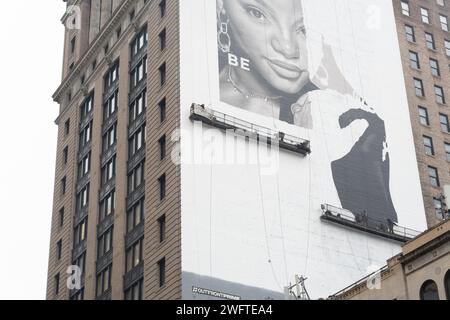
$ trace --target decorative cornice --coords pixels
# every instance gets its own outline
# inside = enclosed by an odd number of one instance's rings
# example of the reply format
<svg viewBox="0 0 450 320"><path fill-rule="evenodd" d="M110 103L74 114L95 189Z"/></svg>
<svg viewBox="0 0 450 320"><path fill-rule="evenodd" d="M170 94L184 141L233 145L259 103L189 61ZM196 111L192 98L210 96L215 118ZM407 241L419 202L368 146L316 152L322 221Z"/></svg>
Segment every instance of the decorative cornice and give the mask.
<svg viewBox="0 0 450 320"><path fill-rule="evenodd" d="M128 9L135 0L125 0L112 18L107 25L100 33L90 46L88 50L75 66L72 72L70 72L67 76L62 82L52 97L54 101L60 103L64 92L68 89L73 82L78 78L82 71L91 61L94 57L101 49L105 41L107 41L118 25L122 20ZM78 3L79 0L75 3Z"/></svg>

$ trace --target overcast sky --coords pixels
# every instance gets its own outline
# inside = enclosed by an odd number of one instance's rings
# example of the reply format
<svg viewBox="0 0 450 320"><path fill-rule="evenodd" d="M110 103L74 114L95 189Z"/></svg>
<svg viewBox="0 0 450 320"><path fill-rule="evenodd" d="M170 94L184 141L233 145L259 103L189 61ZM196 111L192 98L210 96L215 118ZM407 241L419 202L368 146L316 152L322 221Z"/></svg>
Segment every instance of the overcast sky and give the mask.
<svg viewBox="0 0 450 320"><path fill-rule="evenodd" d="M54 176L54 166L56 155L57 129L54 121L58 114L58 105L50 99L61 79L61 70L63 35L63 26L60 21L66 7L62 0L26 1L5 1L0 12L0 39L1 43L0 74L0 212L0 299L45 299Z"/></svg>

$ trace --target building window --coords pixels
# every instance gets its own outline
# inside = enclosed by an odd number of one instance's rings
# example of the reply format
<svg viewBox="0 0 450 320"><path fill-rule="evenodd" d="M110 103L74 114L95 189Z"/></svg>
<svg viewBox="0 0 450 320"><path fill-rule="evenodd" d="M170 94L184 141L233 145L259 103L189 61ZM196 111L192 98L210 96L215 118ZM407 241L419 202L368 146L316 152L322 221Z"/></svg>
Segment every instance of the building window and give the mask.
<svg viewBox="0 0 450 320"><path fill-rule="evenodd" d="M116 113L118 106L118 91L116 91L112 96L108 98L108 100L104 103L104 107L103 120L104 122Z"/></svg>
<svg viewBox="0 0 450 320"><path fill-rule="evenodd" d="M85 128L81 130L80 135L80 149L81 149L85 146L91 141L92 135L92 122L90 122Z"/></svg>
<svg viewBox="0 0 450 320"><path fill-rule="evenodd" d="M90 190L89 184L83 188L77 195L76 200L77 201L76 206L77 210L79 211L87 207L89 202L89 188Z"/></svg>
<svg viewBox="0 0 450 320"><path fill-rule="evenodd" d="M57 256L57 260L61 260L62 254L62 240L61 240L57 242L56 246Z"/></svg>
<svg viewBox="0 0 450 320"><path fill-rule="evenodd" d="M107 217L113 214L115 210L115 190L114 190L108 194L100 203L100 222L104 220Z"/></svg>
<svg viewBox="0 0 450 320"><path fill-rule="evenodd" d="M445 276L445 280L444 278L445 286L444 284L446 292L447 300L450 300L450 270L448 271L447 272Z"/></svg>
<svg viewBox="0 0 450 320"><path fill-rule="evenodd" d="M430 58L430 64L431 72L434 76L439 77L440 77L440 73L439 62L437 60Z"/></svg>
<svg viewBox="0 0 450 320"><path fill-rule="evenodd" d="M442 87L434 85L436 86L434 86L436 98L437 103L441 104L445 104L446 102L444 92Z"/></svg>
<svg viewBox="0 0 450 320"><path fill-rule="evenodd" d="M420 290L420 299L423 300L439 300L438 288L435 282L431 280L427 280L422 286Z"/></svg>
<svg viewBox="0 0 450 320"><path fill-rule="evenodd" d="M433 34L429 33L425 33L425 36L427 47L432 50L436 50L436 47L434 38Z"/></svg>
<svg viewBox="0 0 450 320"><path fill-rule="evenodd" d="M403 15L410 16L410 10L409 3L405 1L401 1L401 5L402 13Z"/></svg>
<svg viewBox="0 0 450 320"><path fill-rule="evenodd" d="M140 239L126 251L126 272L129 272L142 263L143 259L143 239Z"/></svg>
<svg viewBox="0 0 450 320"><path fill-rule="evenodd" d="M58 273L54 278L54 285L55 295L58 295L60 290L60 274Z"/></svg>
<svg viewBox="0 0 450 320"><path fill-rule="evenodd" d="M110 88L115 84L118 79L119 73L119 61L116 61L113 66L109 69L104 78L104 88L106 89Z"/></svg>
<svg viewBox="0 0 450 320"><path fill-rule="evenodd" d="M59 212L59 223L60 227L63 227L64 223L65 213L65 209L64 207L60 209Z"/></svg>
<svg viewBox="0 0 450 320"><path fill-rule="evenodd" d="M414 32L414 27L407 25L405 25L405 29L407 41L415 43L416 42L415 31Z"/></svg>
<svg viewBox="0 0 450 320"><path fill-rule="evenodd" d="M160 84L161 86L165 86L164 85L166 81L166 63L163 63L159 68Z"/></svg>
<svg viewBox="0 0 450 320"><path fill-rule="evenodd" d="M424 145L425 149L425 153L430 156L434 156L435 154L433 143L433 142L432 138L427 136L423 136Z"/></svg>
<svg viewBox="0 0 450 320"><path fill-rule="evenodd" d="M70 133L70 119L68 119L65 123L64 129L65 135L66 136L68 136ZM450 46L450 43L449 44ZM449 48L450 50L450 47Z"/></svg>
<svg viewBox="0 0 450 320"><path fill-rule="evenodd" d="M82 121L88 117L90 115L93 108L93 93L91 93L91 94L82 104L80 108L80 121Z"/></svg>
<svg viewBox="0 0 450 320"><path fill-rule="evenodd" d="M144 26L140 32L139 32L131 43L131 52L132 57L136 56L144 47L146 47L148 40L147 26Z"/></svg>
<svg viewBox="0 0 450 320"><path fill-rule="evenodd" d="M425 95L423 84L422 80L415 78L414 79L414 83L416 95L420 97L424 97Z"/></svg>
<svg viewBox="0 0 450 320"><path fill-rule="evenodd" d="M66 193L66 187L67 179L65 176L61 181L61 191L62 195L65 195Z"/></svg>
<svg viewBox="0 0 450 320"><path fill-rule="evenodd" d="M106 165L102 167L101 172L101 182L103 187L109 183L115 176L116 172L116 157L114 156L113 158L106 163Z"/></svg>
<svg viewBox="0 0 450 320"><path fill-rule="evenodd" d="M131 91L132 90L138 86L145 78L146 80L147 70L147 57L144 57L136 66L131 72L130 75L131 79L130 80Z"/></svg>
<svg viewBox="0 0 450 320"><path fill-rule="evenodd" d="M444 41L445 43L445 47L446 55L450 57L450 40L446 40Z"/></svg>
<svg viewBox="0 0 450 320"><path fill-rule="evenodd" d="M68 147L65 147L63 151L63 163L65 166L68 162Z"/></svg>
<svg viewBox="0 0 450 320"><path fill-rule="evenodd" d="M166 97L159 102L160 117L160 121L161 123L165 121L166 117Z"/></svg>
<svg viewBox="0 0 450 320"><path fill-rule="evenodd" d="M87 233L87 218L80 222L74 229L74 246L76 246L83 242L85 239L86 241Z"/></svg>
<svg viewBox="0 0 450 320"><path fill-rule="evenodd" d="M439 219L443 219L443 203L441 199L434 198L433 200L435 211L436 217Z"/></svg>
<svg viewBox="0 0 450 320"><path fill-rule="evenodd" d="M450 144L448 143L444 143L445 148L446 156L447 161L450 162Z"/></svg>
<svg viewBox="0 0 450 320"><path fill-rule="evenodd" d="M160 199L161 201L165 199L166 195L166 176L164 173L158 180L160 195Z"/></svg>
<svg viewBox="0 0 450 320"><path fill-rule="evenodd" d="M87 175L90 171L90 163L91 153L88 153L78 164L78 179L81 179Z"/></svg>
<svg viewBox="0 0 450 320"><path fill-rule="evenodd" d="M415 69L420 69L420 64L419 57L418 53L411 51L409 51L410 61L410 66Z"/></svg>
<svg viewBox="0 0 450 320"><path fill-rule="evenodd" d="M161 0L159 4L160 13L160 17L163 18L165 16L166 10L166 0Z"/></svg>
<svg viewBox="0 0 450 320"><path fill-rule="evenodd" d="M166 155L166 135L165 135L159 139L159 143L160 159L161 161L165 159Z"/></svg>
<svg viewBox="0 0 450 320"><path fill-rule="evenodd" d="M429 10L425 8L420 8L420 10L422 21L423 23L430 24L430 19Z"/></svg>
<svg viewBox="0 0 450 320"><path fill-rule="evenodd" d="M158 268L159 282L159 288L164 287L164 286L166 282L166 263L165 258L162 258L157 264Z"/></svg>
<svg viewBox="0 0 450 320"><path fill-rule="evenodd" d="M446 16L440 15L440 22L442 30L447 31L449 31L448 20L448 18Z"/></svg>
<svg viewBox="0 0 450 320"><path fill-rule="evenodd" d="M430 125L428 112L426 108L420 106L418 107L419 113L419 119L421 124L427 126L429 126Z"/></svg>
<svg viewBox="0 0 450 320"><path fill-rule="evenodd" d="M449 123L448 116L443 114L439 114L441 127L442 132L449 133L450 133L450 127Z"/></svg>
<svg viewBox="0 0 450 320"><path fill-rule="evenodd" d="M430 180L431 185L434 187L439 187L440 185L439 177L437 168L430 166L428 168L428 172Z"/></svg>
<svg viewBox="0 0 450 320"><path fill-rule="evenodd" d="M143 114L146 109L146 90L145 90L131 103L129 113L129 122L131 123L137 120L138 117L142 114Z"/></svg>
<svg viewBox="0 0 450 320"><path fill-rule="evenodd" d="M71 54L74 54L75 53L76 43L76 37L73 37L71 41L71 46L70 44L71 50Z"/></svg>
<svg viewBox="0 0 450 320"><path fill-rule="evenodd" d="M159 237L160 243L164 242L166 234L166 216L164 215L158 219L159 233Z"/></svg>
<svg viewBox="0 0 450 320"><path fill-rule="evenodd" d="M145 147L146 126L145 124L135 132L129 139L129 155L130 159L132 157Z"/></svg>
<svg viewBox="0 0 450 320"><path fill-rule="evenodd" d="M165 49L166 45L166 29L164 28L160 33L159 35L160 49L162 52Z"/></svg>
<svg viewBox="0 0 450 320"><path fill-rule="evenodd" d="M437 0L437 4L441 6L445 7L445 0Z"/></svg>
<svg viewBox="0 0 450 320"><path fill-rule="evenodd" d="M85 272L85 268L86 252L83 253L83 254L76 259L72 264L79 267L81 271L81 275L83 275Z"/></svg>
<svg viewBox="0 0 450 320"><path fill-rule="evenodd" d="M102 138L103 152L105 152L107 151L116 144L117 138L117 134L116 127L117 129L117 124L114 124L114 125L110 127L106 133L104 134Z"/></svg>
<svg viewBox="0 0 450 320"><path fill-rule="evenodd" d="M130 194L140 187L144 182L144 174L145 162L142 162L134 168L130 174L128 176L128 194Z"/></svg>
<svg viewBox="0 0 450 320"><path fill-rule="evenodd" d="M144 198L137 203L133 206L133 207L127 214L127 231L128 233L134 230L144 219Z"/></svg>
<svg viewBox="0 0 450 320"><path fill-rule="evenodd" d="M112 250L113 236L113 229L112 227L109 229L98 238L98 253L97 257L100 259Z"/></svg>
<svg viewBox="0 0 450 320"><path fill-rule="evenodd" d="M125 292L125 300L134 301L143 300L143 281L142 279L136 283L131 287L127 290Z"/></svg>
<svg viewBox="0 0 450 320"><path fill-rule="evenodd" d="M111 285L111 277L112 265L110 265L97 275L96 288L96 296L99 297L110 289Z"/></svg>

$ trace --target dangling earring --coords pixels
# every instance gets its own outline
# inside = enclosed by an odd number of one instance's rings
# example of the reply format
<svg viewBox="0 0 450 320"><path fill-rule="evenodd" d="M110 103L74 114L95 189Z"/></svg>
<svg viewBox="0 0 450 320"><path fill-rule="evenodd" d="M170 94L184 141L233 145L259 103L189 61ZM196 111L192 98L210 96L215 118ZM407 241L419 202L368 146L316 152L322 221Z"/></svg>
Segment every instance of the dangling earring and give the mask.
<svg viewBox="0 0 450 320"><path fill-rule="evenodd" d="M229 30L229 19L227 15L226 14L224 9L222 9L218 14L219 31L218 40L218 44L221 51L226 54L231 52L231 39L228 32Z"/></svg>

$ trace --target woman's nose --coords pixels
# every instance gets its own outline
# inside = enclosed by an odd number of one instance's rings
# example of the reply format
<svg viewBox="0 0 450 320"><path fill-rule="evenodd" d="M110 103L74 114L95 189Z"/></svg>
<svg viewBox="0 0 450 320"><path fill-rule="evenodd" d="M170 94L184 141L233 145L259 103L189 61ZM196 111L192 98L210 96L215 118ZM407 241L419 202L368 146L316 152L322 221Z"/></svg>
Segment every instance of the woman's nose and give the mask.
<svg viewBox="0 0 450 320"><path fill-rule="evenodd" d="M271 41L274 49L288 59L295 59L299 58L300 52L299 46L296 40L296 36L290 31L284 30L273 36Z"/></svg>

